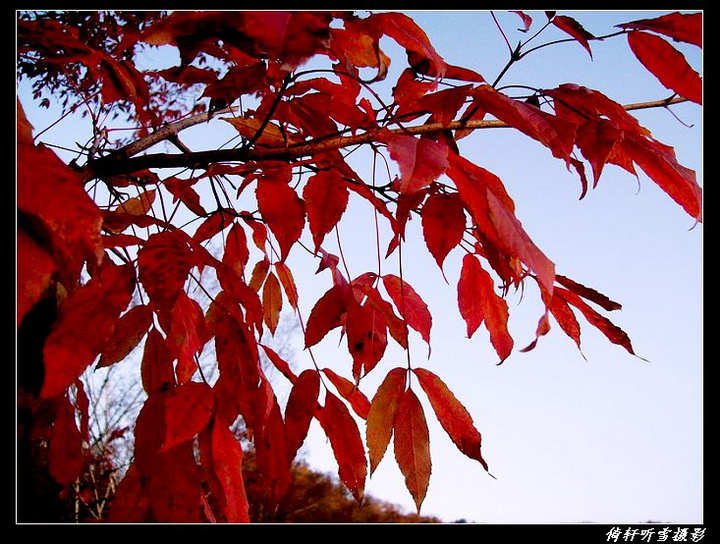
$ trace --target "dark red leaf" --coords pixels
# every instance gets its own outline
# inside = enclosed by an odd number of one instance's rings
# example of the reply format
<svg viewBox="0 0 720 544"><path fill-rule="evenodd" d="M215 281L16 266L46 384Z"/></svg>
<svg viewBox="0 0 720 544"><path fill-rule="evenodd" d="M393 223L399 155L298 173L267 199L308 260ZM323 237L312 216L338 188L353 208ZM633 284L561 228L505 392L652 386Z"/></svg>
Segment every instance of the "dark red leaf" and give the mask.
<svg viewBox="0 0 720 544"><path fill-rule="evenodd" d="M111 365L124 359L139 343L148 331L152 323L152 311L148 305L138 305L133 307L120 318L116 327L115 332L108 340L104 346L102 354L98 363L98 368Z"/></svg>
<svg viewBox="0 0 720 544"><path fill-rule="evenodd" d="M160 452L168 451L178 445L193 439L210 421L214 403L213 393L209 386L200 382L186 382L162 394L163 403L165 412L165 432Z"/></svg>
<svg viewBox="0 0 720 544"><path fill-rule="evenodd" d="M285 444L288 460L292 462L306 437L312 420L318 408L318 398L320 387L320 379L317 371L308 369L300 373L294 383L289 395L285 411Z"/></svg>
<svg viewBox="0 0 720 544"><path fill-rule="evenodd" d="M178 383L182 384L190 380L197 370L197 363L194 358L199 355L209 338L206 327L203 311L198 302L188 296L184 291L180 291L172 311L172 325L168 338L177 358L176 374Z"/></svg>
<svg viewBox="0 0 720 544"><path fill-rule="evenodd" d="M243 453L240 443L230 430L218 421L214 421L212 425L210 450L211 456L211 465L224 495L225 515L226 521L230 523L242 523L249 522L249 507L242 470Z"/></svg>
<svg viewBox="0 0 720 544"><path fill-rule="evenodd" d="M557 15L550 20L556 27L570 35L582 45L588 52L592 59L592 52L588 41L596 38L590 33L577 21L569 16Z"/></svg>
<svg viewBox="0 0 720 544"><path fill-rule="evenodd" d="M311 347L316 344L326 336L328 332L343 324L344 317L348 308L348 300L346 292L340 287L336 285L331 288L318 300L313 308L307 321L305 333L305 347Z"/></svg>
<svg viewBox="0 0 720 544"><path fill-rule="evenodd" d="M16 261L16 271L17 287L16 291L17 313L17 324L18 328L27 313L45 294L51 284L52 276L56 269L51 255L22 228L18 228L17 232Z"/></svg>
<svg viewBox="0 0 720 544"><path fill-rule="evenodd" d="M174 356L168 345L166 340L157 329L153 327L149 332L145 343L141 367L141 376L143 387L148 394L163 390L167 385L175 383L175 378L173 364Z"/></svg>
<svg viewBox="0 0 720 544"><path fill-rule="evenodd" d="M353 359L353 376L356 382L374 368L384 355L387 345L387 324L382 312L367 302L361 304L352 300L347 309L346 322L346 330L348 349Z"/></svg>
<svg viewBox="0 0 720 544"><path fill-rule="evenodd" d="M249 259L249 249L247 243L247 236L241 224L235 223L230 230L227 235L225 243L225 249L223 254L222 261L237 273L241 278L244 277L244 271Z"/></svg>
<svg viewBox="0 0 720 544"><path fill-rule="evenodd" d="M75 416L75 410L67 397L62 397L58 402L57 409L50 438L49 453L49 472L57 482L64 486L74 483L81 473L85 465L82 436L77 426Z"/></svg>
<svg viewBox="0 0 720 544"><path fill-rule="evenodd" d="M621 304L611 300L605 295L593 289L578 283L564 276L558 274L556 277L557 282L569 290L574 292L580 296L597 304L606 310L610 311L617 310L622 308Z"/></svg>
<svg viewBox="0 0 720 544"><path fill-rule="evenodd" d="M618 27L626 29L637 29L654 31L666 35L674 40L692 44L702 48L703 20L703 13L684 14L675 12L652 19L644 19L618 25Z"/></svg>
<svg viewBox="0 0 720 544"><path fill-rule="evenodd" d="M297 382L297 377L290 368L289 364L276 352L271 348L262 344L261 347L270 361L275 367L279 371L292 383Z"/></svg>
<svg viewBox="0 0 720 544"><path fill-rule="evenodd" d="M42 393L42 397L52 397L63 393L67 387L73 383L95 359L102 350L107 340L114 332L121 314L127 307L131 300L135 287L134 267L130 265L119 266L109 263L103 266L93 278L70 294L60 305L58 318L44 346L45 373Z"/></svg>
<svg viewBox="0 0 720 544"><path fill-rule="evenodd" d="M138 252L138 261L139 279L152 302L157 305L159 309L171 310L179 293L183 289L190 270L195 265L192 253L187 243L181 235L173 231L164 231L150 236L144 246Z"/></svg>

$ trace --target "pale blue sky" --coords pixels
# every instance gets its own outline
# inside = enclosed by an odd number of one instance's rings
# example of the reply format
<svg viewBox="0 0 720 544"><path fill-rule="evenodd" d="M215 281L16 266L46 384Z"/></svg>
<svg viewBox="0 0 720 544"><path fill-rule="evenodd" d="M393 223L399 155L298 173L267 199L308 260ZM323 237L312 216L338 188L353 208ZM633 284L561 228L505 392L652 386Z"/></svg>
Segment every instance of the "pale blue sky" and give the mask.
<svg viewBox="0 0 720 544"><path fill-rule="evenodd" d="M649 362L631 356L581 320L584 360L572 341L555 327L531 353L515 353L500 367L483 328L469 341L457 309L455 290L461 254L452 254L445 265L449 286L424 248L418 221L410 223L403 253L405 278L422 295L433 313L432 356L419 338L412 346L413 363L438 373L470 411L483 437L483 453L496 480L456 450L427 409L431 430L433 473L422 512L449 521L460 519L491 523L641 523L649 520L685 524L703 523L702 375L702 225L698 225L641 173L640 181L618 168L606 167L598 187L579 202L580 183L547 149L526 137L505 129L480 132L460 142L463 154L502 178L517 206L517 214L529 234L563 274L597 289L624 305L608 317L630 335L637 353ZM510 70L502 82L545 87L571 81L595 88L622 103L661 99L671 94L640 66L621 37L593 45L593 61L578 43L563 44L529 56ZM507 61L508 51L488 12L482 11L410 12L448 63L473 68L492 81ZM674 146L681 163L695 170L702 186L702 118L699 106L684 103L672 108L687 127L663 110L636 113L658 140ZM375 269L373 213L362 203L346 215L340 230L350 269L354 275ZM413 510L413 503L389 450L367 487L367 492ZM530 285L523 301L510 297L511 328L519 348L532 340L539 313L535 293ZM290 256L307 316L314 301L330 286L328 276L314 276L316 264L298 254ZM610 33L614 24L659 15L652 12L567 12L594 34ZM315 428L305 449L310 464L331 472L337 469L328 443ZM313 352L321 364L350 375L347 354L337 348L338 337L331 336ZM364 383L369 396L389 368L405 364L405 354L392 351ZM513 45L522 38L519 18L511 13L497 14ZM49 132L46 140L72 145L88 138L60 133L59 128ZM30 122L44 129L50 118L23 100ZM388 82L404 67L404 55L388 44L387 51L394 59ZM701 72L701 55L695 48L683 48L692 64ZM206 134L185 142L192 148L207 148ZM530 12L537 28L544 20L543 12ZM296 365L307 365L306 354L298 349ZM384 266L392 272L397 260L392 259ZM358 157L358 172L368 161Z"/></svg>

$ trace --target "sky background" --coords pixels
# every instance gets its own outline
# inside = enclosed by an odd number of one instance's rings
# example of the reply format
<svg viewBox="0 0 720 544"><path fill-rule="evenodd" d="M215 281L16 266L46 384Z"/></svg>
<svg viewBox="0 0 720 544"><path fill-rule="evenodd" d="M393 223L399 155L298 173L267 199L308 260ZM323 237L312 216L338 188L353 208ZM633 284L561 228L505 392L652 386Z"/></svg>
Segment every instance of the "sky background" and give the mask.
<svg viewBox="0 0 720 544"><path fill-rule="evenodd" d="M581 318L583 354L555 325L531 353L514 352L500 367L483 326L470 341L457 309L456 290L461 254L451 254L445 265L448 284L425 248L418 220L410 223L403 251L403 276L422 296L433 314L432 355L418 336L410 348L414 365L430 369L440 376L470 412L483 437L483 454L495 479L457 450L426 408L430 428L433 471L422 513L450 522L461 519L482 523L513 524L596 523L635 524L650 521L684 524L703 523L703 356L702 253L703 229L642 173L639 179L617 168L606 166L598 187L580 201L580 181L543 146L512 130L478 131L460 142L461 153L501 178L515 202L517 215L539 248L556 264L557 272L596 289L624 305L608 317L630 335L638 358L609 342ZM560 44L532 54L511 68L501 83L549 87L570 81L597 89L622 104L661 99L671 94L635 60L623 36L592 45L593 59L578 42ZM474 69L492 82L508 60L508 49L489 13L484 11L407 12L426 32L431 42L448 63ZM689 103L672 107L681 122L665 110L642 111L635 114L659 141L674 146L680 163L695 170L702 186L702 108ZM339 230L352 276L376 269L372 208L358 202L346 214ZM390 449L367 485L365 492L413 511L414 505ZM510 326L518 349L532 341L540 313L536 293L530 284L523 298L510 296ZM328 275L314 276L316 264L295 253L289 260L299 286L304 315L330 286ZM566 12L595 35L610 33L614 24L658 16L660 12ZM302 451L313 467L335 473L337 468L328 442L316 426ZM318 363L349 376L349 357L332 334L313 351ZM389 369L406 364L405 353L392 351L363 383L369 397ZM519 16L500 12L497 19L513 45L523 38ZM21 87L19 93L30 121L38 130L50 125L52 112L34 110ZM393 60L387 82L393 82L404 66L404 53L384 41L381 46ZM290 335L294 365L302 369L309 364L298 334ZM70 144L85 140L56 128L47 133L47 141ZM702 74L702 57L697 48L678 45L695 68ZM208 148L207 133L183 139L193 149ZM371 162L358 154L355 167L362 176ZM537 29L546 20L543 12L529 12ZM558 31L544 35L538 43L566 36ZM397 272L396 257L383 265L386 272Z"/></svg>

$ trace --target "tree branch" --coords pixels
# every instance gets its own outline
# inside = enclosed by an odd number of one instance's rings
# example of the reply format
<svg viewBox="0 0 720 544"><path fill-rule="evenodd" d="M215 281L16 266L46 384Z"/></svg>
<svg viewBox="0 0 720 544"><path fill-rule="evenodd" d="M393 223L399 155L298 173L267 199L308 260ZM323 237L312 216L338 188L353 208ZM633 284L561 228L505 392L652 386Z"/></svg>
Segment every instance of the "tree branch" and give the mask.
<svg viewBox="0 0 720 544"><path fill-rule="evenodd" d="M259 147L210 150L179 154L157 153L135 157L135 155L157 143L175 136L182 130L209 120L211 115L207 113L202 113L171 124L106 156L90 161L83 169L88 179L101 176L127 174L149 168L202 168L217 162L241 162L271 160L290 161L322 152L339 149L376 141L379 130L350 136L339 136L331 138L312 140L305 143L290 145L283 148L271 148ZM417 135L446 130L468 129L473 130L508 127L506 123L496 120L475 120L465 121L459 120L447 124L433 123L390 130L394 133ZM680 96L668 99L623 105L626 111L663 107L688 101ZM231 110L223 110L214 114L226 112Z"/></svg>

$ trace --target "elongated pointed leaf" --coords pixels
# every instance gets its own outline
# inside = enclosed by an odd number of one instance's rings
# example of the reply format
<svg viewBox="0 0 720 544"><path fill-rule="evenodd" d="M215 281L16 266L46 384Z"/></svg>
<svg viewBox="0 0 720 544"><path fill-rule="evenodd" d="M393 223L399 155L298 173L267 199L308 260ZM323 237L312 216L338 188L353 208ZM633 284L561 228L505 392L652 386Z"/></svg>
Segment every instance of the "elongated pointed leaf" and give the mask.
<svg viewBox="0 0 720 544"><path fill-rule="evenodd" d="M408 389L402 395L399 402L394 423L394 451L396 460L405 480L405 484L413 499L419 512L427 492L432 468L430 451L429 432L423 408L418 398L412 389Z"/></svg>
<svg viewBox="0 0 720 544"><path fill-rule="evenodd" d="M371 402L367 417L366 436L371 474L375 470L385 453L392 437L394 420L399 401L406 388L407 369L398 367L390 370L377 390Z"/></svg>
<svg viewBox="0 0 720 544"><path fill-rule="evenodd" d="M197 370L196 356L200 354L205 343L209 340L203 311L198 302L188 296L184 291L180 291L172 311L172 326L168 337L173 347L177 357L176 375L179 384L185 383L194 375Z"/></svg>
<svg viewBox="0 0 720 544"><path fill-rule="evenodd" d="M510 355L514 344L513 337L509 334L507 326L509 313L507 303L495 291L495 286L491 277L482 267L479 260L473 255L469 254L464 257L458 288L458 301L460 312L466 323L467 327L468 337L472 336L483 321L490 334L491 342L502 362Z"/></svg>
<svg viewBox="0 0 720 544"><path fill-rule="evenodd" d="M668 42L662 38L655 35L640 31L634 31L627 34L628 44L639 61L666 87L676 93L698 104L702 104L702 80L700 76L689 64L683 55Z"/></svg>
<svg viewBox="0 0 720 544"><path fill-rule="evenodd" d="M409 135L393 133L385 133L380 136L381 140L387 143L390 155L398 164L400 168L400 181L399 192L404 193L414 193L428 186L448 169L448 146L444 143L425 138L419 138Z"/></svg>
<svg viewBox="0 0 720 544"><path fill-rule="evenodd" d="M148 331L152 323L152 312L149 306L145 305L137 305L132 308L121 317L117 324L115 332L107 341L98 364L98 368L108 366L124 359L139 343Z"/></svg>
<svg viewBox="0 0 720 544"><path fill-rule="evenodd" d="M298 241L305 225L305 213L304 204L295 191L288 184L289 166L287 172L279 172L271 171L269 175L259 178L256 193L260 213L278 242L280 248L281 260L285 260L294 244Z"/></svg>
<svg viewBox="0 0 720 544"><path fill-rule="evenodd" d="M170 311L173 307L178 294L183 288L190 270L195 265L192 253L187 243L180 234L172 231L164 231L150 236L144 246L138 251L138 261L139 279L151 300L158 308Z"/></svg>
<svg viewBox="0 0 720 544"><path fill-rule="evenodd" d="M382 277L384 286L401 315L409 326L419 332L421 336L426 343L430 344L430 335L432 324L432 316L426 304L415 290L406 281L399 277L392 274L387 274Z"/></svg>
<svg viewBox="0 0 720 544"><path fill-rule="evenodd" d="M62 487L73 483L81 475L84 465L83 442L81 433L77 426L75 416L75 410L67 397L63 397L59 402L50 437L49 454L49 472Z"/></svg>
<svg viewBox="0 0 720 544"><path fill-rule="evenodd" d="M364 492L367 473L367 461L363 444L357 424L344 403L333 394L328 392L325 399L325 404L318 414L321 425L330 442L334 455L339 467L339 478L359 503L362 499Z"/></svg>
<svg viewBox="0 0 720 544"><path fill-rule="evenodd" d="M556 15L551 21L553 25L570 35L582 45L588 52L592 59L592 53L589 41L595 37L590 33L576 20L570 17L561 15Z"/></svg>
<svg viewBox="0 0 720 544"><path fill-rule="evenodd" d="M702 48L703 20L703 13L694 13L686 14L675 12L655 18L639 20L618 25L619 28L630 29L640 29L653 31L666 35L674 40L689 43Z"/></svg>
<svg viewBox="0 0 720 544"><path fill-rule="evenodd" d="M262 296L264 321L273 335L278 325L283 303L282 293L280 283L274 272L270 271L267 276L264 283Z"/></svg>
<svg viewBox="0 0 720 544"><path fill-rule="evenodd" d="M318 371L307 369L298 376L290 392L285 412L285 444L288 460L293 460L306 437L312 420L318 408L318 398L320 387Z"/></svg>
<svg viewBox="0 0 720 544"><path fill-rule="evenodd" d="M306 325L305 334L305 343L306 347L311 347L316 344L321 340L332 330L342 325L344 317L348 308L348 299L343 289L336 285L330 288L315 304L311 312Z"/></svg>
<svg viewBox="0 0 720 544"><path fill-rule="evenodd" d="M363 419L367 419L370 407L370 403L364 393L359 389L357 385L348 379L340 375L328 368L324 368L322 371L334 386L339 394L349 403L355 413Z"/></svg>
<svg viewBox="0 0 720 544"><path fill-rule="evenodd" d="M471 458L480 462L487 471L488 467L481 453L481 434L475 427L472 417L467 409L455 396L438 376L426 369L416 368L413 371L429 400L434 412L443 428L461 452Z"/></svg>
<svg viewBox="0 0 720 544"><path fill-rule="evenodd" d="M224 494L225 516L227 522L234 523L242 523L249 522L249 505L245 489L245 485L242 472L242 465L243 455L241 446L238 440L229 429L218 422L214 422L212 426L211 439L211 465Z"/></svg>

